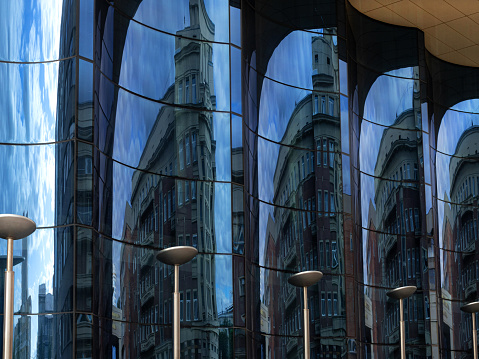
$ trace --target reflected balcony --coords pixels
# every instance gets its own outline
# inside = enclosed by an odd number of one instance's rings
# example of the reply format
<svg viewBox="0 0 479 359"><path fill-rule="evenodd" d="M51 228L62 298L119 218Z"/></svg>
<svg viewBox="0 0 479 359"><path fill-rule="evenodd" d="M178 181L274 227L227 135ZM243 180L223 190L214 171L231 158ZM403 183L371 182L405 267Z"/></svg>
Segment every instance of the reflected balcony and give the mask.
<svg viewBox="0 0 479 359"><path fill-rule="evenodd" d="M389 253L397 244L397 234L388 234L385 236L384 243L384 249L385 257L387 257Z"/></svg>
<svg viewBox="0 0 479 359"><path fill-rule="evenodd" d="M393 188L386 201L384 207L382 218L383 223L385 222L386 218L388 218L392 210L396 209L396 201L397 193L401 187L402 186L397 186Z"/></svg>
<svg viewBox="0 0 479 359"><path fill-rule="evenodd" d="M345 316L343 316L335 315L337 316L333 316L333 331L336 331L343 330L343 333L339 335L346 335L346 320Z"/></svg>
<svg viewBox="0 0 479 359"><path fill-rule="evenodd" d="M418 334L420 335L424 335L425 333L425 325L424 320L418 320Z"/></svg>
<svg viewBox="0 0 479 359"><path fill-rule="evenodd" d="M154 243L154 231L150 231L140 242L140 244L145 245L153 245Z"/></svg>
<svg viewBox="0 0 479 359"><path fill-rule="evenodd" d="M150 188L150 189L141 203L140 210L140 215L142 215L149 206L154 200L154 189L155 187Z"/></svg>
<svg viewBox="0 0 479 359"><path fill-rule="evenodd" d="M465 298L468 298L477 291L477 288L476 281L470 281L470 282L465 289ZM473 296L474 298L477 296Z"/></svg>
<svg viewBox="0 0 479 359"><path fill-rule="evenodd" d="M143 254L141 255L140 260L140 264L141 268L148 266L154 266L154 259L153 252L150 250L145 250Z"/></svg>
<svg viewBox="0 0 479 359"><path fill-rule="evenodd" d="M153 331L148 334L146 339L141 342L141 352L145 352L147 351L154 346L155 342L155 336Z"/></svg>
<svg viewBox="0 0 479 359"><path fill-rule="evenodd" d="M154 297L154 288L156 288L152 285L144 291L141 295L140 298L141 306L144 306L148 301Z"/></svg>
<svg viewBox="0 0 479 359"><path fill-rule="evenodd" d="M83 340L87 341L91 341L92 337L92 328L91 324L85 321L76 324L76 337L77 341L81 341Z"/></svg>
<svg viewBox="0 0 479 359"><path fill-rule="evenodd" d="M473 238L466 243L464 248L463 251L462 256L463 258L467 256L475 253L475 241Z"/></svg>
<svg viewBox="0 0 479 359"><path fill-rule="evenodd" d="M389 345L390 344L398 344L400 339L400 335L399 326L396 326L392 332L387 336ZM392 347L392 350L394 350L394 347Z"/></svg>
<svg viewBox="0 0 479 359"><path fill-rule="evenodd" d="M288 291L286 298L285 304L285 308L288 308L291 304L295 302L296 296L296 288L291 286L288 286L292 288Z"/></svg>
<svg viewBox="0 0 479 359"><path fill-rule="evenodd" d="M286 349L287 349L287 353L290 353L293 349L297 347L298 343L298 338L292 337L292 338L290 337L287 342Z"/></svg>
<svg viewBox="0 0 479 359"><path fill-rule="evenodd" d="M77 279L76 286L78 290L85 289L91 289L92 287L92 274L90 273L77 273L76 278Z"/></svg>
<svg viewBox="0 0 479 359"><path fill-rule="evenodd" d="M296 252L294 244L293 246L291 246L284 260L284 268L288 268L289 266L293 261L296 257Z"/></svg>

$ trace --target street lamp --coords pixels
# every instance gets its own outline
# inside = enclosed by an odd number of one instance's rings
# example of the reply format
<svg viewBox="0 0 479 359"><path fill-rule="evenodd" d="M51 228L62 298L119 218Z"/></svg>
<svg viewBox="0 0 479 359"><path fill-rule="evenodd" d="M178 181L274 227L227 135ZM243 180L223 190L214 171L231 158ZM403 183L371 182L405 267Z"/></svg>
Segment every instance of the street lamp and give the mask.
<svg viewBox="0 0 479 359"><path fill-rule="evenodd" d="M304 271L299 273L295 274L288 278L289 283L294 286L303 288L303 297L304 307L303 311L304 317L304 359L310 359L310 338L309 317L309 313L307 297L307 287L317 283L323 276L323 273L319 271Z"/></svg>
<svg viewBox="0 0 479 359"><path fill-rule="evenodd" d="M404 318L403 300L409 297L416 292L417 288L416 286L406 286L402 287L396 288L385 293L391 298L400 300L400 343L401 359L406 359L405 350L405 325Z"/></svg>
<svg viewBox="0 0 479 359"><path fill-rule="evenodd" d="M471 313L472 317L473 347L474 359L478 359L477 350L477 342L476 321L476 314L479 310L479 302L475 301L477 302L472 302L465 305L460 308L463 311L467 313Z"/></svg>
<svg viewBox="0 0 479 359"><path fill-rule="evenodd" d="M189 246L176 246L161 250L157 255L157 259L163 263L169 265L173 265L175 270L174 279L174 297L173 334L174 359L180 359L180 313L179 276L179 266L188 262L194 258L198 253L196 248Z"/></svg>
<svg viewBox="0 0 479 359"><path fill-rule="evenodd" d="M3 337L3 359L12 359L13 343L13 327L14 283L13 260L13 241L27 237L36 230L36 224L31 220L23 216L11 214L0 214L0 238L7 239L7 262L5 274L4 322Z"/></svg>

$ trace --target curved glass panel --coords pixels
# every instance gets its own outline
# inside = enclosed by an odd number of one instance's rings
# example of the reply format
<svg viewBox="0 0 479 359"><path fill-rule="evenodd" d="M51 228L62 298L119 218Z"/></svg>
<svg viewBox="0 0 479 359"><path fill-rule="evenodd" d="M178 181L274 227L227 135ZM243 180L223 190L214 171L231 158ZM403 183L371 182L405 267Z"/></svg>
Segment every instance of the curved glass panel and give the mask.
<svg viewBox="0 0 479 359"><path fill-rule="evenodd" d="M249 248L254 253L258 251L259 274L255 285L262 295L256 299L261 301L261 318L252 319L254 335L265 342L262 352L275 357L300 355L303 350L301 334L303 328L301 291L288 284L287 279L292 273L305 270L320 270L327 274L319 284L308 289L312 319L311 332L311 350L317 357L321 353L341 351L346 330L345 309L345 281L343 276L345 263L344 220L342 213L341 129L340 120L338 59L335 29L323 29L316 33L294 32L285 37L275 50L269 60L265 78L262 82L259 109L258 135L245 128L248 146L257 146L258 192L246 200L249 206L259 210L259 218L247 218L251 226L258 226L258 248ZM254 148L247 148L244 153L253 153Z"/></svg>
<svg viewBox="0 0 479 359"><path fill-rule="evenodd" d="M316 146L316 149L308 150L296 149L292 147L279 145L258 137L259 162L264 165L259 169L258 175L260 186L259 199L282 207L324 212L341 212L341 196L340 189L342 184L341 165L341 157L339 153L338 138L333 136L332 134L321 136L321 132L316 136L308 130L303 133L304 141ZM304 200L315 203L304 204ZM276 164L270 160L276 157ZM273 186L270 185L272 178Z"/></svg>
<svg viewBox="0 0 479 359"><path fill-rule="evenodd" d="M203 11L198 12L197 5L194 14L196 23L202 25L192 26L185 25L174 36L156 31L134 22L130 22L127 31L123 44L105 44L106 47L122 46L122 51L108 61L102 61L100 65L101 72L107 77L130 91L155 100L196 108L204 108L208 110L230 110L230 48L228 44L219 44L211 42L215 40L215 28L204 25L208 14ZM180 36L191 36L190 40ZM155 46L144 46L145 42ZM122 41L120 40L106 39L110 41ZM195 41L196 38L206 41ZM116 71L120 71L118 79ZM120 97L118 103L122 102Z"/></svg>
<svg viewBox="0 0 479 359"><path fill-rule="evenodd" d="M132 95L127 95L127 100L122 96L127 93L120 91L120 99L125 100L119 107L125 115L117 118L114 133L115 139L111 156L115 160L132 167L149 171L153 173L205 180L230 181L231 177L230 115L226 113L219 113L176 108L171 106L162 106ZM104 143L101 138L107 138L108 122L106 118L101 118L99 125L106 130L100 137L100 145ZM131 121L129 115L138 110L143 116L143 120ZM172 168L167 171L163 169L171 164Z"/></svg>
<svg viewBox="0 0 479 359"><path fill-rule="evenodd" d="M158 171L167 175L156 175L127 167L115 162L112 171L114 177L112 198L113 204L113 237L128 242L135 242L152 247L161 248L172 245L183 243L198 244L201 251L217 253L231 253L232 249L232 200L231 185L227 183L206 182L194 179L180 179L172 177L169 172L174 170L172 162L166 162ZM242 205L233 214L236 225L235 246L240 245L243 229L241 217L238 213L242 209ZM124 232L127 227L129 232ZM102 222L99 228L103 228ZM207 242L212 244L206 246ZM100 157L104 159L102 153Z"/></svg>
<svg viewBox="0 0 479 359"><path fill-rule="evenodd" d="M53 312L65 312L73 309L72 292L73 260L71 251L70 256L64 256L73 245L72 227L50 229L38 229L29 237L14 241L13 257L13 269L15 273L14 308L14 313L31 314L45 314ZM7 241L3 239L0 243L0 253L7 253ZM3 272L6 268L6 255L1 255L0 260ZM0 312L3 316L4 310L4 298L2 295L0 301L2 305ZM4 281L2 280L0 289L4 291Z"/></svg>
<svg viewBox="0 0 479 359"><path fill-rule="evenodd" d="M436 159L437 201L439 225L439 246L444 249L440 251L441 274L442 318L444 324L443 337L447 338L446 348L450 350L465 350L464 344L470 336L471 319L469 315L458 310L461 304L476 300L478 291L479 264L476 258L477 249L475 244L478 238L477 217L479 190L479 162L477 158L478 145L477 138L479 117L476 113L479 107L479 102L476 98L458 104L446 112L441 122L438 133Z"/></svg>
<svg viewBox="0 0 479 359"><path fill-rule="evenodd" d="M307 211L291 210L270 205L260 202L259 206L261 215L267 214L267 223L264 229L260 225L260 251L262 247L264 252L260 252L260 261L264 260L265 268L294 271L305 270L318 270L330 274L344 274L345 259L343 233L343 215L339 213L327 213Z"/></svg>
<svg viewBox="0 0 479 359"><path fill-rule="evenodd" d="M35 315L14 315L13 321L14 331L14 335L13 344L15 357L30 358L36 354L38 357L47 358L59 357L63 356L68 357L73 357L73 324L74 326L73 314L69 313L59 314ZM77 345L77 352L80 350Z"/></svg>
<svg viewBox="0 0 479 359"><path fill-rule="evenodd" d="M34 62L56 60L61 57L67 57L74 54L74 48L70 48L70 51L64 52L60 55L60 36L61 32L62 18L74 18L75 6L70 6L69 1L56 0L35 2L22 0L13 2L5 2L0 5L0 10L3 15L5 20L0 28L0 42L4 44L0 50L0 60L4 61L27 62Z"/></svg>
<svg viewBox="0 0 479 359"><path fill-rule="evenodd" d="M361 126L359 156L360 168L362 228L386 234L375 238L368 236L367 231L363 230L362 240L363 244L364 282L370 284L370 274L366 273L373 261L380 269L382 262L386 262L389 255L400 255L400 263L406 263L407 249L416 251L418 248L413 239L424 215L420 212L419 187L422 154L417 145L420 140L420 132L403 130L402 128L413 129L420 126L420 108L416 82L390 76L380 76L372 86L365 102L364 115L373 122L362 121ZM418 68L409 68L394 71L395 75L418 73ZM397 245L393 252L389 250L393 237L401 237L401 245ZM377 250L374 256L368 249ZM381 279L373 282L380 283ZM378 276L377 272L371 275Z"/></svg>
<svg viewBox="0 0 479 359"><path fill-rule="evenodd" d="M228 2L217 0L191 1L187 0L183 0L173 3L167 0L155 1L157 0L144 0L134 5L123 3L115 3L115 6L123 16L127 16L147 26L174 34L174 33L187 27L189 31L183 35L189 37L194 37L194 30L200 27L206 27L211 28L217 33L215 41L224 42L229 42L229 9ZM194 19L199 15L204 17L199 21ZM130 27L134 22L130 21Z"/></svg>
<svg viewBox="0 0 479 359"><path fill-rule="evenodd" d="M364 323L361 334L363 341L371 344L366 344L365 350L375 357L383 358L395 357L400 355L399 343L400 339L399 329L400 331L399 301L389 298L386 294L388 290L380 288L365 286L358 286L358 294L364 301L364 311L360 314ZM410 344L406 346L406 353L411 353L410 356L426 357L426 345L430 339L430 324L432 305L428 296L419 291L408 298L404 300L404 316L406 337Z"/></svg>
<svg viewBox="0 0 479 359"><path fill-rule="evenodd" d="M173 319L172 304L173 296L174 268L160 262L155 258L159 251L148 248L127 244L100 237L99 242L106 248L111 248L113 255L111 264L113 268L112 287L108 288L104 287L100 288L100 297L112 301L114 306L122 308L121 321L149 324L171 325ZM189 262L181 266L179 287L180 295L180 319L182 326L199 328L208 327L232 326L233 320L233 281L232 272L233 266L232 255L216 255L200 253Z"/></svg>
<svg viewBox="0 0 479 359"><path fill-rule="evenodd" d="M303 127L305 122L315 123L317 128L323 122L338 122L339 112L339 82L336 38L334 34L335 29L328 29L317 35L298 31L290 34L283 39L270 58L261 94L259 116L260 120L258 132L263 137L279 142L292 145L293 137L297 130ZM302 125L296 124L297 121L303 121ZM289 86L285 84L296 86L300 89ZM270 104L275 104L274 108Z"/></svg>
<svg viewBox="0 0 479 359"><path fill-rule="evenodd" d="M3 80L0 92L0 116L1 120L0 133L0 143L35 143L59 141L71 138L74 134L67 131L58 131L57 124L57 111L66 116L74 117L73 104L66 108L57 108L58 97L67 96L69 89L64 87L59 87L59 67L67 71L71 67L73 60L62 61L42 64L18 64L0 63L0 76Z"/></svg>
<svg viewBox="0 0 479 359"><path fill-rule="evenodd" d="M0 166L5 169L1 180L3 189L0 194L0 213L27 214L39 227L68 224L72 222L73 196L73 174L74 168L73 164L71 143L67 142L54 145L44 145L22 146L0 145ZM64 165L61 174L56 178L52 175L56 170L58 162ZM56 191L57 184L62 186L61 195Z"/></svg>

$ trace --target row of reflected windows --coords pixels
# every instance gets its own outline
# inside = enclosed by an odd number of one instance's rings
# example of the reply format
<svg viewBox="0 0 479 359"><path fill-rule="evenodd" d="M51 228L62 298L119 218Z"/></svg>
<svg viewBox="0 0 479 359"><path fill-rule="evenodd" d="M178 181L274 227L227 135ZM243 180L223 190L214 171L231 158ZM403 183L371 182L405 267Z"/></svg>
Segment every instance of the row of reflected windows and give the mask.
<svg viewBox="0 0 479 359"><path fill-rule="evenodd" d="M390 235L402 234L406 233L413 232L420 230L419 208L405 208L401 218L398 213L398 215L385 229L387 233L382 233L381 236L383 241L386 241L386 237ZM401 224L404 222L400 219L402 218L404 219L405 229L405 233Z"/></svg>
<svg viewBox="0 0 479 359"><path fill-rule="evenodd" d="M183 93L183 82L181 79L178 83L178 104L183 104L183 103L187 104L190 103L190 97L191 99L191 103L195 104L197 103L196 76L195 74L191 75L191 98L190 95L190 82L189 77L185 77L185 89ZM184 103L183 100L183 94L184 96Z"/></svg>
<svg viewBox="0 0 479 359"><path fill-rule="evenodd" d="M284 205L287 201L293 190L298 187L299 183L303 180L310 174L315 172L314 163L314 152L308 152L300 157L302 158L297 160L297 166L293 166L293 169L289 176L289 180L285 187L280 199L280 205ZM325 138L317 140L317 166L325 165L323 166L328 168L328 157L329 159L329 167L334 169L335 163L335 158L336 154L335 152L336 140ZM328 141L329 143L329 152L328 149Z"/></svg>
<svg viewBox="0 0 479 359"><path fill-rule="evenodd" d="M410 337L409 336L409 324L415 322L422 321L425 319L429 319L430 315L430 311L429 304L427 296L424 297L424 303L419 296L408 297L403 303L404 307L404 320L406 323L406 338ZM394 302L393 307L387 311L385 318L386 326L386 335L391 335L398 329L400 320L400 310L398 302ZM425 312L425 318L423 317Z"/></svg>
<svg viewBox="0 0 479 359"><path fill-rule="evenodd" d="M460 203L466 200L468 197L473 196L475 197L478 192L479 194L479 176L476 177L470 176L465 179L465 180L462 184L459 190L454 199L455 203ZM476 187L477 188L477 192L476 191Z"/></svg>
<svg viewBox="0 0 479 359"><path fill-rule="evenodd" d="M332 116L336 115L335 114L334 111L334 107L335 99L331 97L314 95L314 110L313 115L320 113L325 114ZM321 97L321 107L319 107L319 97ZM327 103L326 99L328 99L328 108L326 107L326 103Z"/></svg>
<svg viewBox="0 0 479 359"><path fill-rule="evenodd" d="M421 269L423 272L427 272L427 252L423 247L422 253L423 257L422 264L422 269L421 266L421 249L417 247L415 248L410 248L405 251L406 255L407 263L403 263L401 253L397 253L393 258L389 260L388 267L388 274L385 285L389 287L394 287L397 282L406 279L421 279Z"/></svg>
<svg viewBox="0 0 479 359"><path fill-rule="evenodd" d="M477 238L477 220L475 217L474 219L470 218L462 223L462 225L459 230L458 240L456 243L456 251L461 251L468 252L474 249L475 242Z"/></svg>
<svg viewBox="0 0 479 359"><path fill-rule="evenodd" d="M190 138L189 134L185 134L184 140L180 138L179 145L179 158L180 170L184 170L185 159L188 167L190 164L190 159L191 157L194 164L197 160L197 136L196 132L191 132L191 154L190 151Z"/></svg>

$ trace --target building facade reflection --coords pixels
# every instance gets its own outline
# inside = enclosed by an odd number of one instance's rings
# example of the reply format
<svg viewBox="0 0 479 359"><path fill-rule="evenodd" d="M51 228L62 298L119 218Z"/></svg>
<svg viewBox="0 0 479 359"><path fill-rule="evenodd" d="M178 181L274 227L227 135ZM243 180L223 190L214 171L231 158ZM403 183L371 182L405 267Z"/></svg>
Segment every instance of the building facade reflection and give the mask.
<svg viewBox="0 0 479 359"><path fill-rule="evenodd" d="M461 104L479 97L477 69L451 65L429 54L421 31L379 23L359 13L347 2L333 0L317 3L258 0L100 1L52 0L50 9L43 3L1 6L4 20L0 33L6 48L0 51L0 74L7 90L1 88L0 164L21 186L2 176L2 212L29 213L41 228L32 236L15 244L16 286L14 352L18 358L170 358L172 354L172 269L155 261L158 250L175 245L193 245L200 251L196 259L181 267L181 355L188 358L300 358L303 352L302 293L286 283L289 276L302 270L321 270L325 278L309 289L312 358L399 358L399 307L385 295L388 290L403 285L416 285L419 291L405 302L407 356L411 358L469 358L472 346L470 316L460 313L460 305L477 299L479 270L476 247L479 176L477 156L478 106ZM41 15L52 14L47 23Z"/></svg>
<svg viewBox="0 0 479 359"><path fill-rule="evenodd" d="M215 25L208 16L203 2L191 0L189 5L190 13L190 25L176 34L175 51L175 83L170 86L162 101L186 106L174 108L165 106L159 111L138 165L146 171L135 171L132 180L132 197L125 210L123 241L156 248L184 245L193 246L203 253L216 253L214 211L215 149L213 114L215 107L212 48L209 44L184 39L184 37L213 41ZM131 300L131 294L124 289L121 296L123 320L135 321L141 324L136 331L131 331L129 337L125 338L121 352L133 357L156 358L170 358L173 351L172 333L171 329L172 319L173 268L157 262L153 251L146 248L132 252L123 245L121 275L123 283L130 283L130 290L139 300ZM181 330L181 351L184 356L218 358L219 346L218 316L215 292L215 256L211 254L202 254L189 263L182 266L180 274L180 322L190 328Z"/></svg>
<svg viewBox="0 0 479 359"><path fill-rule="evenodd" d="M297 103L287 123L281 142L274 174L274 202L278 205L268 219L264 249L265 267L270 268L283 268L290 271L309 270L320 270L329 274L311 293L311 337L329 337L320 341L314 340L311 344L312 357L328 351L334 357L340 354L341 338L345 335L344 300L344 283L338 274L342 273L344 264L340 254L343 247L342 195L340 189L342 185L340 146L338 50L333 29L325 29L322 35L311 37L312 91ZM300 291L288 284L285 276L277 276L272 269L266 276L264 304L264 324L260 331L283 336L282 340L275 336L266 337L265 351L268 358L295 357L304 351L301 337L301 304Z"/></svg>
<svg viewBox="0 0 479 359"><path fill-rule="evenodd" d="M421 242L423 230L422 221L420 174L420 159L422 152L419 146L421 142L421 114L419 92L418 68L413 69L413 80L403 96L412 96L406 101L413 105L409 108L402 109L390 126L383 131L374 170L374 200L369 203L368 211L366 248L367 268L367 283L392 288L408 285L414 285L421 289L427 288L427 254ZM365 287L365 308L366 340L375 343L396 344L399 340L399 303L386 297L386 292ZM414 348L410 355L420 357L426 354L417 346L425 343L425 333L428 329L424 320L424 309L422 299L417 294L405 301L406 343ZM399 348L392 346L385 347L373 346L370 352L376 357L399 357Z"/></svg>

